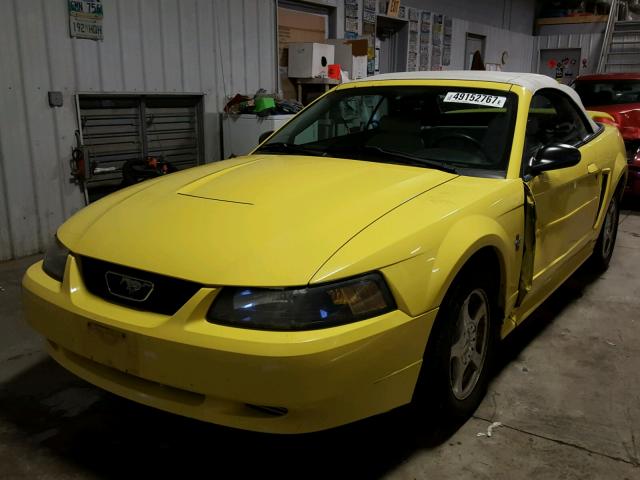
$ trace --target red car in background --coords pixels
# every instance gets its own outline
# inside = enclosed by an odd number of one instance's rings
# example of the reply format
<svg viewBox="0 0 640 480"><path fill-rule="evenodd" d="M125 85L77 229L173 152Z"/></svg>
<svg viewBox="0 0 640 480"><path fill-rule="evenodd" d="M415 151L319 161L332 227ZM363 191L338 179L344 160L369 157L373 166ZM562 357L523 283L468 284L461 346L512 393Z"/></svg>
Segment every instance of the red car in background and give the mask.
<svg viewBox="0 0 640 480"><path fill-rule="evenodd" d="M622 135L626 146L629 175L625 194L640 197L640 73L608 73L579 76L575 81L574 87L581 98L584 105L588 110L602 111L612 116Z"/></svg>

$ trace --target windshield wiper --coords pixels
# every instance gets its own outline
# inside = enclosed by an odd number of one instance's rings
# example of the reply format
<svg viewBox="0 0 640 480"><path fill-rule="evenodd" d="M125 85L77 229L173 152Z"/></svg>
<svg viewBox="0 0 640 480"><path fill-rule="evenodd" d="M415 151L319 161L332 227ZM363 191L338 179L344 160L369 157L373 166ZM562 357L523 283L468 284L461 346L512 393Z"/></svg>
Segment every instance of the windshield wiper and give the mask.
<svg viewBox="0 0 640 480"><path fill-rule="evenodd" d="M257 150L256 153L261 152L269 153L274 152L288 154L300 154L316 156L322 156L326 155L324 151L298 145L281 142L275 142L264 145Z"/></svg>
<svg viewBox="0 0 640 480"><path fill-rule="evenodd" d="M334 146L329 148L328 151L338 153L342 151L358 153L370 153L375 155L379 158L383 158L386 163L394 163L408 165L427 167L443 171L448 173L457 174L457 169L448 164L434 160L398 151L385 149L381 147L370 145L352 145L350 146Z"/></svg>

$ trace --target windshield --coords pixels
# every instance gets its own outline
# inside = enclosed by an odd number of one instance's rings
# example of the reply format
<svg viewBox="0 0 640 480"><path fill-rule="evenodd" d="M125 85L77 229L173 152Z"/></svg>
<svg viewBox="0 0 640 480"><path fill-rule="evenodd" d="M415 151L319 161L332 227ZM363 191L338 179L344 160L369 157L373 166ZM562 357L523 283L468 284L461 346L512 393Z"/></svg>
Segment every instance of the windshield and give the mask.
<svg viewBox="0 0 640 480"><path fill-rule="evenodd" d="M495 174L505 176L513 135L517 96L510 92L452 87L412 86L339 88L316 102L293 119L256 151L262 153L295 154L326 156L342 158L400 163L443 169L471 175Z"/></svg>
<svg viewBox="0 0 640 480"><path fill-rule="evenodd" d="M575 83L575 88L583 103L587 107L594 106L618 104L633 103L640 102L640 80L607 80L605 81L579 81Z"/></svg>

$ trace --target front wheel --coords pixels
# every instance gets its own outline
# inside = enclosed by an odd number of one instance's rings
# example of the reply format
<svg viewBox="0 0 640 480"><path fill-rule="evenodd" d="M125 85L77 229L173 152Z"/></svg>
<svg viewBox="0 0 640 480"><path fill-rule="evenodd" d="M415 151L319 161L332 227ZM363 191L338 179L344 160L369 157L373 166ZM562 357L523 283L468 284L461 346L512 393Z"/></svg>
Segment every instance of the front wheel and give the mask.
<svg viewBox="0 0 640 480"><path fill-rule="evenodd" d="M614 194L609 204L602 227L593 252L590 259L592 266L599 271L604 271L608 268L613 252L617 235L619 215L619 208L617 195Z"/></svg>
<svg viewBox="0 0 640 480"><path fill-rule="evenodd" d="M457 313L457 318L451 333L451 344L449 359L449 387L454 398L461 402L472 396L483 374L489 346L490 310L488 298L486 292L480 288L476 288L467 295Z"/></svg>
<svg viewBox="0 0 640 480"><path fill-rule="evenodd" d="M494 308L492 291L489 283L473 275L457 280L443 302L430 337L424 359L418 387L418 402L454 418L466 418L474 412L485 394L490 376L490 367L496 340L496 327L494 323Z"/></svg>

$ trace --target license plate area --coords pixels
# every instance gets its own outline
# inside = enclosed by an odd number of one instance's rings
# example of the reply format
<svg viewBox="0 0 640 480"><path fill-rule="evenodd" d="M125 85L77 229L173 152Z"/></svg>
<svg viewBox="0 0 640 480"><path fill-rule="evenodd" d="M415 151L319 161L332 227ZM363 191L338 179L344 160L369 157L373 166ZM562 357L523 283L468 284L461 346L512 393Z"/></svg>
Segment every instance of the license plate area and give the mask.
<svg viewBox="0 0 640 480"><path fill-rule="evenodd" d="M134 335L99 324L92 322L88 322L86 330L86 356L95 362L129 373L136 373L139 365L137 343Z"/></svg>

